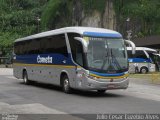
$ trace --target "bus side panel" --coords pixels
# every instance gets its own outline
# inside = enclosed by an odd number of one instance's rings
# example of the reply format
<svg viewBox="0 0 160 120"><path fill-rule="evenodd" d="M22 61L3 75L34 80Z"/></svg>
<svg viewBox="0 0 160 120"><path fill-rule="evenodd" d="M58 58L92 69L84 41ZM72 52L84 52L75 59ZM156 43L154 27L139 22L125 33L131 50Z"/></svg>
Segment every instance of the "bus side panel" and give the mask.
<svg viewBox="0 0 160 120"><path fill-rule="evenodd" d="M129 65L129 72L131 73L140 72L142 67L146 67L149 71L150 70L149 65L151 63L145 62L147 63L142 63L130 62ZM137 68L138 71L135 71L137 66L138 70Z"/></svg>
<svg viewBox="0 0 160 120"><path fill-rule="evenodd" d="M22 75L23 75L23 71L24 69L26 70L28 75L28 79L31 80L46 83L50 83L56 85L60 85L60 76L62 72L68 73L67 74L69 78L71 87L74 87L75 85L74 77L75 75L75 66L72 61L70 55L67 56L69 57L63 57L58 55L50 54L44 54L46 55L41 55L39 56L44 57L49 56L53 58L53 62L54 63L50 64L37 63L37 57L38 55L25 56L17 57L17 62L15 62L14 69L14 73L15 77L19 78L23 78ZM63 63L64 60L66 60L66 63ZM18 62L19 61L21 62Z"/></svg>
<svg viewBox="0 0 160 120"><path fill-rule="evenodd" d="M22 66L19 66L15 64L13 64L13 73L14 77L19 78L17 79L22 79L23 78L22 74L23 68Z"/></svg>
<svg viewBox="0 0 160 120"><path fill-rule="evenodd" d="M47 68L46 70L43 66L39 66L33 65L35 66L30 66L26 67L28 75L28 79L35 81L42 82L47 82L47 78L46 80L45 77L46 75L47 77L47 73L45 76L44 70L44 68L47 72Z"/></svg>
<svg viewBox="0 0 160 120"><path fill-rule="evenodd" d="M76 80L75 75L76 77L76 70L75 72L76 69L75 68L77 67L73 66L72 68L68 68L65 70L62 71L66 71L67 74L69 79L70 85L72 88L76 88Z"/></svg>
<svg viewBox="0 0 160 120"><path fill-rule="evenodd" d="M60 78L59 80L60 71L59 73L60 69L59 71L60 67L59 69L58 67L53 65L54 66L47 67L43 69L43 73L44 80L43 79L42 80L43 83L45 79L46 82L52 84L56 85L60 85Z"/></svg>
<svg viewBox="0 0 160 120"><path fill-rule="evenodd" d="M51 83L57 85L59 85L59 81L56 74L58 74L57 71L57 69L52 66L44 66L46 65L39 66L38 63L36 67L36 65L32 66L27 66L26 68L28 75L28 79L39 82L46 83Z"/></svg>

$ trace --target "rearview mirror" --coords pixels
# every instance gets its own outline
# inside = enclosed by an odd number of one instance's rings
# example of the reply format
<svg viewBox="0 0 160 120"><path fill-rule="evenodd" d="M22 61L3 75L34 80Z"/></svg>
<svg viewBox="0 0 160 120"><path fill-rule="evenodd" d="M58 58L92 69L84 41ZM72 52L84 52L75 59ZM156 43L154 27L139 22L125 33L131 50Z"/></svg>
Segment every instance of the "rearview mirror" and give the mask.
<svg viewBox="0 0 160 120"><path fill-rule="evenodd" d="M74 37L74 39L80 41L82 44L84 51L85 52L87 52L88 48L88 44L83 38L79 37Z"/></svg>

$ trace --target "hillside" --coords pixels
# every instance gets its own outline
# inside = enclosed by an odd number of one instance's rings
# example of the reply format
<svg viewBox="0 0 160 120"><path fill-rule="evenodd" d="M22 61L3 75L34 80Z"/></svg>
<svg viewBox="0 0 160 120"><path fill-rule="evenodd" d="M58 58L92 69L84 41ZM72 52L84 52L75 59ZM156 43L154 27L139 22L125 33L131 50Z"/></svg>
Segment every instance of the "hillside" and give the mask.
<svg viewBox="0 0 160 120"><path fill-rule="evenodd" d="M33 0L0 0L0 42L0 50L5 52L7 47L11 48L13 41L17 38L22 37L44 31L62 27L69 26L85 26L100 27L117 30L121 33L126 37L127 30L132 30L132 37L142 37L150 35L155 35L160 34L160 0Z"/></svg>
<svg viewBox="0 0 160 120"><path fill-rule="evenodd" d="M133 36L134 37L141 37L145 36L150 35L160 34L160 1L158 0L67 0L69 1L61 0L50 0L45 10L43 11L41 24L43 29L45 30L57 28L67 26L72 26L76 25L83 26L87 26L100 27L112 29L119 31L121 33L126 36L126 31L128 30L132 30ZM128 22L126 21L129 20Z"/></svg>

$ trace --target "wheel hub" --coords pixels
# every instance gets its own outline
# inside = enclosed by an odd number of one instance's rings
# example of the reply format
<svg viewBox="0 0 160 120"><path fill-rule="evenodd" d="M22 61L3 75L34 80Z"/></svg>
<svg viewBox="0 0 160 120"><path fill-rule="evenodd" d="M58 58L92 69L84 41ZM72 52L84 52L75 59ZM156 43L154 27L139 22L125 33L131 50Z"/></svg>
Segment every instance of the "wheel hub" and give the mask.
<svg viewBox="0 0 160 120"><path fill-rule="evenodd" d="M69 88L69 84L68 79L65 79L64 82L64 88L66 92Z"/></svg>

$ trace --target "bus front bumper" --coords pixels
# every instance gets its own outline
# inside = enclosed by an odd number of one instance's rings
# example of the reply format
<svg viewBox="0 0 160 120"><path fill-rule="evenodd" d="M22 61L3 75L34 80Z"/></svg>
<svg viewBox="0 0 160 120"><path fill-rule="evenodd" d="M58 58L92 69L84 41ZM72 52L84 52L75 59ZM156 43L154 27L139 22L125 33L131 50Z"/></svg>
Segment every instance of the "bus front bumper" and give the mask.
<svg viewBox="0 0 160 120"><path fill-rule="evenodd" d="M78 81L78 88L88 90L106 90L121 89L127 89L129 84L129 79L127 76L126 78L116 79L111 82L112 81L106 80L96 80L88 78L81 80L83 81Z"/></svg>

